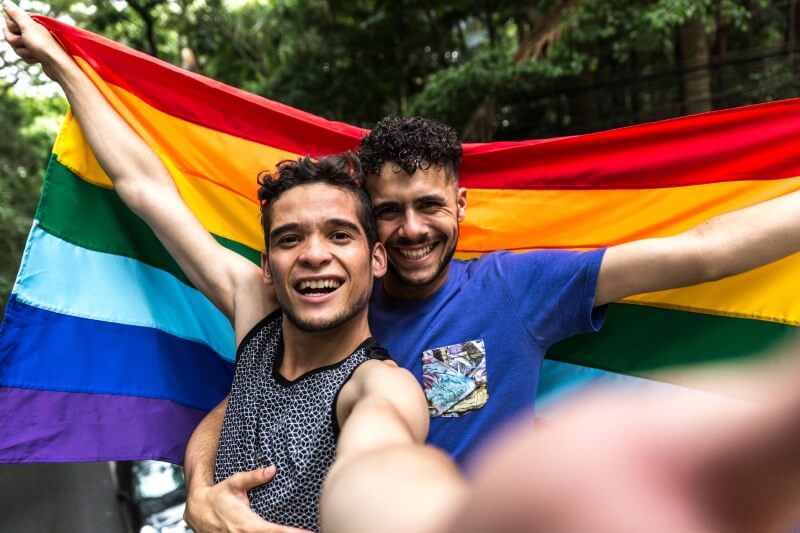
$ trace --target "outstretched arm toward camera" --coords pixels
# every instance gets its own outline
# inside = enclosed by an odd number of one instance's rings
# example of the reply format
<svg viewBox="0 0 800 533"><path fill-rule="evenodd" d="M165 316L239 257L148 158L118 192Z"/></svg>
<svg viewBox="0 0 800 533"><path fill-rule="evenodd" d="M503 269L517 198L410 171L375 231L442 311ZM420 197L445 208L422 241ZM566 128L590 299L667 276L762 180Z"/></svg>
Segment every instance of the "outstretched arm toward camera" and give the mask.
<svg viewBox="0 0 800 533"><path fill-rule="evenodd" d="M719 279L747 271L800 251L800 193L795 192L774 199L716 217L688 231L673 237L641 240L614 246L607 250L601 266L595 300L597 306L639 293L680 287Z"/></svg>
<svg viewBox="0 0 800 533"><path fill-rule="evenodd" d="M419 385L411 373L391 362L368 361L358 369L342 391L337 406L337 415L341 425L341 431L337 445L337 463L346 462L350 457L375 449L389 446L424 442L428 430L429 418L426 401Z"/></svg>
<svg viewBox="0 0 800 533"><path fill-rule="evenodd" d="M49 32L10 1L2 3L6 19L4 30L5 38L19 56L29 63L41 63L46 74L61 85L87 140L99 162L114 184L116 191L125 203L150 226L196 287L208 297L232 320L236 292L247 297L262 290L266 296L259 301L271 302L267 291L252 287L262 287L258 268L236 254L219 245L194 216L183 201L171 176L156 154L116 112L89 79ZM270 309L266 308L258 312L262 316Z"/></svg>
<svg viewBox="0 0 800 533"><path fill-rule="evenodd" d="M452 460L444 453L423 443L427 432L429 417L425 400L419 385L408 371L371 360L362 366L347 385L354 385L343 390L336 409L343 426L337 447L337 459L329 473L322 491L320 506L323 532L330 533L346 532L351 533L379 531L386 533L413 531L423 533L438 531L448 521L466 493L465 482Z"/></svg>

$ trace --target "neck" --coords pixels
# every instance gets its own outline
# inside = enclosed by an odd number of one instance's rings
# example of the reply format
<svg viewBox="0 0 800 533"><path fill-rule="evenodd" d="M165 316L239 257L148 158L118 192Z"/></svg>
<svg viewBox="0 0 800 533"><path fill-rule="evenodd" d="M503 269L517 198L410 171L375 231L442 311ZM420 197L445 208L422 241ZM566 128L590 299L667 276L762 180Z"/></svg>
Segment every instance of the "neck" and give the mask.
<svg viewBox="0 0 800 533"><path fill-rule="evenodd" d="M315 332L311 332L300 330L284 316L282 327L284 346L284 352L279 372L286 379L293 380L312 370L342 361L355 351L357 347L371 336L367 318L367 307L345 323L333 329Z"/></svg>
<svg viewBox="0 0 800 533"><path fill-rule="evenodd" d="M420 300L430 297L442 287L447 279L449 271L449 264L445 269L441 271L437 277L429 283L422 285L415 285L409 284L400 278L393 272L389 271L384 278L383 289L386 295L394 299L407 301Z"/></svg>

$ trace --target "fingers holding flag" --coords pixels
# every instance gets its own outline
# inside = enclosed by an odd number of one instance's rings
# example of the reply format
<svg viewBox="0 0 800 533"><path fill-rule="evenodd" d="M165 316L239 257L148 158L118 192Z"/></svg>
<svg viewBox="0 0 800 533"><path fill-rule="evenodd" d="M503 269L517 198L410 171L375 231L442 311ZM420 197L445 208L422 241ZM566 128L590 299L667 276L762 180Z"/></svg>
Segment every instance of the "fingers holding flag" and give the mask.
<svg viewBox="0 0 800 533"><path fill-rule="evenodd" d="M9 0L3 0L2 7L5 18L3 33L5 39L13 49L17 55L29 64L42 63L44 68L54 59L56 55L65 53L58 43L48 30L34 20L18 6Z"/></svg>

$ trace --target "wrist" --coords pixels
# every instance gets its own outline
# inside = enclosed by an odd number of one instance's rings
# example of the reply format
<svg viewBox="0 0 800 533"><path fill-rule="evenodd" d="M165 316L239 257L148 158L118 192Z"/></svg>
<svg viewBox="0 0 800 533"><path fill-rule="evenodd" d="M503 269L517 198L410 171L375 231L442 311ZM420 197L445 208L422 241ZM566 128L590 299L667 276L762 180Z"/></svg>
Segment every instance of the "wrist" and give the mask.
<svg viewBox="0 0 800 533"><path fill-rule="evenodd" d="M40 62L43 70L48 77L60 84L66 81L66 74L73 68L79 68L72 58L60 45L57 44L50 48L43 53Z"/></svg>
<svg viewBox="0 0 800 533"><path fill-rule="evenodd" d="M195 476L194 478L186 478L186 494L187 504L194 503L202 505L208 498L208 492L213 485L212 483L206 483L206 480L201 477L199 478Z"/></svg>

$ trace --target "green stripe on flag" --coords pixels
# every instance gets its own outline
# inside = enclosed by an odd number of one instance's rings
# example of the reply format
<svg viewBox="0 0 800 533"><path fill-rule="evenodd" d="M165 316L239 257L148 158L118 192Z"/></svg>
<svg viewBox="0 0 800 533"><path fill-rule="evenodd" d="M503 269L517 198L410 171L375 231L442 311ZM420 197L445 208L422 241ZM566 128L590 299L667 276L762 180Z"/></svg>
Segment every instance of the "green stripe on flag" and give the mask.
<svg viewBox="0 0 800 533"><path fill-rule="evenodd" d="M646 375L655 370L682 365L730 360L743 360L765 354L779 342L797 335L800 328L780 323L697 313L638 305L616 303L609 306L606 322L601 332L579 335L554 345L548 352L549 359L625 374Z"/></svg>
<svg viewBox="0 0 800 533"><path fill-rule="evenodd" d="M42 195L35 217L45 231L64 240L87 249L132 258L146 264L169 272L188 284L189 280L146 224L125 205L114 191L94 186L84 181L57 160L56 155L52 154L46 172ZM223 246L243 256L256 264L260 264L260 252L234 241L214 235L215 239Z"/></svg>

